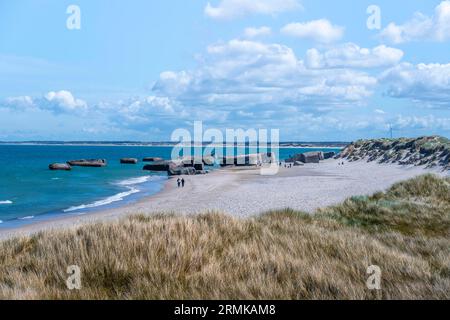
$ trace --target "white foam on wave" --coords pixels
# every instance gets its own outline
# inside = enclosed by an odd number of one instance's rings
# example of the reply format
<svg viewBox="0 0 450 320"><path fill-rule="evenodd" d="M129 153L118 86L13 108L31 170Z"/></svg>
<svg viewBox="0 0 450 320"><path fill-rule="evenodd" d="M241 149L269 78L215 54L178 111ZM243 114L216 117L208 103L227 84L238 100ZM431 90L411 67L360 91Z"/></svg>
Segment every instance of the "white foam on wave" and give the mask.
<svg viewBox="0 0 450 320"><path fill-rule="evenodd" d="M9 200L5 200L7 201L0 201L0 204L4 205L13 204L13 202Z"/></svg>
<svg viewBox="0 0 450 320"><path fill-rule="evenodd" d="M110 204L116 202L121 201L126 197L139 192L141 191L138 189L129 187L129 191L119 193L113 196L94 202L90 204L86 204L78 206L71 207L63 211L65 212L65 213L77 211L85 209L93 208Z"/></svg>
<svg viewBox="0 0 450 320"><path fill-rule="evenodd" d="M34 216L25 216L27 217L17 218L20 220L29 220L34 218Z"/></svg>
<svg viewBox="0 0 450 320"><path fill-rule="evenodd" d="M143 176L141 177L137 177L128 179L115 183L116 185L123 186L129 186L141 184L150 181L158 181L163 179L163 177L157 176Z"/></svg>
<svg viewBox="0 0 450 320"><path fill-rule="evenodd" d="M107 198L94 202L90 204L85 204L78 206L74 206L69 208L63 211L66 213L104 206L116 202L123 201L127 197L138 192L142 191L138 189L134 186L147 182L152 181L159 181L164 180L164 176L142 176L128 179L114 183L116 185L127 188L129 191L122 192Z"/></svg>

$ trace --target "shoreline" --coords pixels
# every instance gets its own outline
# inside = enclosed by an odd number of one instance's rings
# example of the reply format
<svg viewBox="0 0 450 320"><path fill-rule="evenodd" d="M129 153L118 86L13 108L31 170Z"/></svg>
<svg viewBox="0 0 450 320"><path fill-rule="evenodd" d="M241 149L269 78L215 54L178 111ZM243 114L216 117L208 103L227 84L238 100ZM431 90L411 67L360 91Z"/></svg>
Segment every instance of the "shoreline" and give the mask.
<svg viewBox="0 0 450 320"><path fill-rule="evenodd" d="M17 217L7 220L0 220L0 232L23 228L27 226L44 223L58 219L70 218L98 213L106 210L119 209L135 203L158 193L163 189L164 185L169 177L162 175L154 175L150 174L145 176L129 177L112 184L121 187L111 194L98 197L76 204L69 204L61 207L61 208L43 212L38 214L32 213L28 216L22 217ZM8 205L14 203L11 201L0 201L0 204ZM109 181L104 183L111 184Z"/></svg>
<svg viewBox="0 0 450 320"><path fill-rule="evenodd" d="M418 167L406 167L393 164L384 164L361 162L347 163L343 166L338 165L338 160L328 160L318 164L310 164L289 169L281 168L277 176L260 176L258 168L227 168L215 170L206 175L186 176L186 187L178 189L176 185L176 177L167 179L159 193L144 197L133 203L115 208L106 209L78 215L58 217L15 228L0 230L0 240L29 235L42 231L77 227L84 224L121 219L126 216L136 214L174 213L183 215L210 212L220 212L239 218L246 218L255 216L271 210L284 209L288 208L313 214L317 209L340 203L351 196L366 195L385 190L393 184L422 174L433 173L442 176L449 176L448 172Z"/></svg>
<svg viewBox="0 0 450 320"><path fill-rule="evenodd" d="M171 183L171 177L163 182L163 186L160 191L155 194L148 196L144 196L135 202L112 208L99 208L95 211L69 215L55 216L51 218L16 227L0 229L0 241L16 237L28 236L43 231L68 228L74 228L89 223L94 223L102 221L107 221L111 219L119 219L127 215L129 211L141 202L145 202L174 188Z"/></svg>
<svg viewBox="0 0 450 320"><path fill-rule="evenodd" d="M151 192L147 192L147 187L143 185L135 186L130 184L122 185L123 179L132 180L144 174L139 166L129 166L119 165L119 159L125 154L141 159L149 155L156 156L166 159L170 158L171 147L122 147L109 146L99 150L95 147L88 148L71 146L61 146L51 145L47 148L38 145L26 146L18 145L9 147L4 145L6 157L2 158L3 168L7 168L9 154L15 154L15 147L21 162L17 175L12 168L1 173L13 176L11 187L0 199L0 208L1 214L0 231L7 230L58 218L70 214L76 215L102 211L112 208L125 206L129 203L134 203L142 197L147 197L153 193L159 192L162 184L157 187L149 186ZM48 163L59 162L63 163L68 159L76 159L78 158L100 158L108 159L111 168L94 170L81 168L75 168L71 173L48 171ZM293 149L279 149L281 159L287 158L289 154L300 153L318 149ZM43 158L35 164L28 158L42 148L49 152L49 156ZM19 181L27 181L30 186L25 194L21 192L22 186ZM33 193L31 185L38 186L38 192ZM63 197L58 196L58 192L65 192ZM27 174L26 171L35 173L33 175ZM82 191L85 185L87 191ZM332 151L339 152L338 148ZM326 152L325 148L320 150ZM143 165L147 164L142 161ZM81 152L78 148L82 148Z"/></svg>

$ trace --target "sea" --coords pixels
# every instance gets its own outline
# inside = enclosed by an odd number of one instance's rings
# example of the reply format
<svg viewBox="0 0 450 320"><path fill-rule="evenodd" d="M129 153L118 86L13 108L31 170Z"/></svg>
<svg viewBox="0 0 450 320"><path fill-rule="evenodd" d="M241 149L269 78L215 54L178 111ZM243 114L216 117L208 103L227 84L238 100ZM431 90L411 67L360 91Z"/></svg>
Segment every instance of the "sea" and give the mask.
<svg viewBox="0 0 450 320"><path fill-rule="evenodd" d="M159 157L170 160L173 147L169 146L126 146L120 145L114 146L78 145L0 145L0 229L13 228L59 217L82 215L100 210L108 209L122 206L135 202L144 197L153 195L161 191L168 176L164 173L155 173L144 171L142 159L146 157ZM72 171L50 171L47 166L52 163L64 163L68 161L78 159L106 159L108 163L106 167L96 168L73 167ZM332 151L339 152L339 149L329 149L279 148L279 156L281 160L286 159L292 155L309 151ZM140 162L136 165L120 164L120 158L138 158ZM217 169L212 166L211 170Z"/></svg>

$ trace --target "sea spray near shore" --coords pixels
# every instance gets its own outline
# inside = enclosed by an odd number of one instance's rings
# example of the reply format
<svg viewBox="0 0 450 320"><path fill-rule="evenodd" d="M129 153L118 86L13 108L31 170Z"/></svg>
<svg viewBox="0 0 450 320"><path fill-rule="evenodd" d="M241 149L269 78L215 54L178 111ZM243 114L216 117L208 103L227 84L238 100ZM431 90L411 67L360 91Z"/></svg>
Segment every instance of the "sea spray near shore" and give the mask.
<svg viewBox="0 0 450 320"><path fill-rule="evenodd" d="M160 181L164 180L162 176L144 176L140 177L132 178L117 182L116 184L120 186L125 186L136 185L144 183L150 181Z"/></svg>
<svg viewBox="0 0 450 320"><path fill-rule="evenodd" d="M19 218L17 219L21 220L29 220L34 219L34 216L28 216Z"/></svg>
<svg viewBox="0 0 450 320"><path fill-rule="evenodd" d="M119 193L115 195L102 200L96 201L90 204L85 204L78 206L71 207L62 211L66 213L78 211L85 209L94 208L107 205L116 202L125 200L124 199L124 198L133 194L140 192L140 190L135 188L133 188L129 187L129 191Z"/></svg>
<svg viewBox="0 0 450 320"><path fill-rule="evenodd" d="M74 206L62 211L66 213L84 210L85 209L90 209L108 205L116 202L123 201L127 197L131 195L136 194L142 191L141 189L133 186L141 185L147 182L153 181L153 182L166 180L161 176L145 176L141 177L137 177L128 179L115 183L116 185L121 186L126 188L127 190L101 200L99 200L89 204L83 204L78 206Z"/></svg>
<svg viewBox="0 0 450 320"><path fill-rule="evenodd" d="M13 202L9 200L5 200L7 201L0 201L0 205L6 205L13 204Z"/></svg>

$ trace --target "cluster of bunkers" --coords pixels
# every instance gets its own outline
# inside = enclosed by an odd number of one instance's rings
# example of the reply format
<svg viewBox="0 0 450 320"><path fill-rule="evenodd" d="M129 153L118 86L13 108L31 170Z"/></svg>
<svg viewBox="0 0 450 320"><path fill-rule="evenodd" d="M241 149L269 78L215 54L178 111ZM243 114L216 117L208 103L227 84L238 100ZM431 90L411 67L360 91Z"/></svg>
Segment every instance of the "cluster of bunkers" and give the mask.
<svg viewBox="0 0 450 320"><path fill-rule="evenodd" d="M238 156L227 156L221 157L220 162L215 156L191 157L185 157L175 160L167 160L157 157L146 157L141 161L146 163L142 170L157 172L166 172L170 176L205 174L209 172L206 168L214 166L217 162L221 167L232 166L261 166L265 164L277 163L274 153L262 153ZM49 170L59 170L70 171L74 167L89 167L100 168L108 166L106 159L83 159L68 161L65 163L54 163L49 165ZM308 152L310 153L300 154L290 158L285 161L287 163L315 163L332 157L336 154L333 152L328 153L318 152ZM126 165L135 165L139 163L139 160L135 158L121 158L120 163Z"/></svg>
<svg viewBox="0 0 450 320"><path fill-rule="evenodd" d="M284 161L287 163L292 163L295 165L300 165L308 163L319 163L320 161L330 159L336 156L336 153L331 151L327 152L316 151L314 152L310 152L294 155L296 156L290 156L289 158Z"/></svg>

